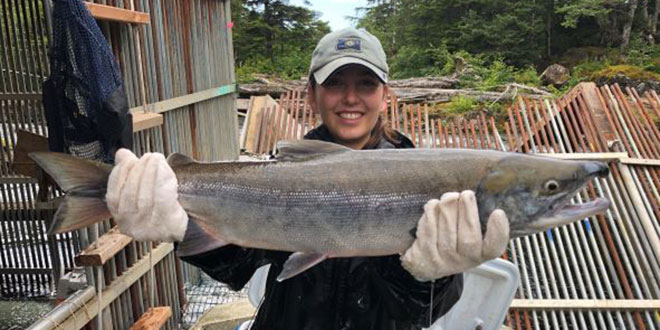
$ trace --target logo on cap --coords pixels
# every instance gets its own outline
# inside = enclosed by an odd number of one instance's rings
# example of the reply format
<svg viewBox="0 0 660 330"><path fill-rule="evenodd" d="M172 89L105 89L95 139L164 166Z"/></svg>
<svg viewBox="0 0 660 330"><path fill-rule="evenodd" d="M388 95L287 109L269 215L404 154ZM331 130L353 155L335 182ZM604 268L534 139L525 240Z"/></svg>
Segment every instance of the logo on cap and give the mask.
<svg viewBox="0 0 660 330"><path fill-rule="evenodd" d="M339 38L337 44L337 50L348 50L361 51L361 40L356 38Z"/></svg>

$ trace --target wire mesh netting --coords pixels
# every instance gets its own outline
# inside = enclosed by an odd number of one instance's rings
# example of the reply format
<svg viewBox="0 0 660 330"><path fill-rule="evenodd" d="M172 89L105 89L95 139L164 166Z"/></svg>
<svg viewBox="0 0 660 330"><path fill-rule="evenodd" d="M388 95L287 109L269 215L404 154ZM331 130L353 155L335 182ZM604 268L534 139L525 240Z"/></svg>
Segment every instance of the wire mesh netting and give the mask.
<svg viewBox="0 0 660 330"><path fill-rule="evenodd" d="M180 326L183 329L187 329L194 325L201 316L216 305L227 304L243 298L247 298L247 287L239 291L234 291L225 285L215 280L201 272L199 282L195 284L189 281L185 284L184 288L187 300L187 303L184 309Z"/></svg>

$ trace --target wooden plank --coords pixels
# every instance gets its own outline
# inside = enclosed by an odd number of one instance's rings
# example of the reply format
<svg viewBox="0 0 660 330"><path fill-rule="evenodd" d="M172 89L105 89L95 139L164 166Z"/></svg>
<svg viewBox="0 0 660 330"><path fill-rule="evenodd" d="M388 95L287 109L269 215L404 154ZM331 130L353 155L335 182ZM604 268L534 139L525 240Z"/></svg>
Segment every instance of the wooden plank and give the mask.
<svg viewBox="0 0 660 330"><path fill-rule="evenodd" d="M11 101L28 100L32 100L41 101L42 99L42 94L40 93L0 93L0 101L8 100Z"/></svg>
<svg viewBox="0 0 660 330"><path fill-rule="evenodd" d="M604 153L539 153L535 155L537 155L550 157L554 158L574 160L598 160L603 161L614 160L618 160L624 158L628 158L628 154L624 152L606 152Z"/></svg>
<svg viewBox="0 0 660 330"><path fill-rule="evenodd" d="M655 230L654 219L651 218L651 214L647 212L646 205L642 196L643 190L641 193L633 177L629 166L624 164L620 164L619 168L623 182L629 194L629 196L634 208L638 215L638 222L641 223L646 233L646 239L650 245L656 257L660 255L660 236L657 235Z"/></svg>
<svg viewBox="0 0 660 330"><path fill-rule="evenodd" d="M150 16L148 13L135 11L116 7L88 2L84 2L93 17L99 20L106 20L125 23L146 24L150 24Z"/></svg>
<svg viewBox="0 0 660 330"><path fill-rule="evenodd" d="M171 307L167 306L162 307L157 307L148 309L133 326L131 326L130 330L154 330L159 329L164 326L164 325L171 316L172 312Z"/></svg>
<svg viewBox="0 0 660 330"><path fill-rule="evenodd" d="M180 108L214 98L230 94L236 91L236 86L232 84L213 88L198 92L177 97L141 106L136 107L129 109L133 113L161 113Z"/></svg>
<svg viewBox="0 0 660 330"><path fill-rule="evenodd" d="M122 294L140 278L150 270L151 266L148 253L132 266L119 276L108 286L104 289L101 295L101 309L105 308ZM55 326L58 329L81 329L99 313L98 306L99 305L98 296L88 301L63 321ZM173 251L173 243L162 243L152 250L152 264L156 264L171 252Z"/></svg>
<svg viewBox="0 0 660 330"><path fill-rule="evenodd" d="M260 135L263 132L260 132L262 118L265 108L270 107L277 106L277 102L273 98L268 95L263 96L251 97L247 115L243 130L244 134L241 140L241 147L245 149L247 152L256 153L259 147Z"/></svg>
<svg viewBox="0 0 660 330"><path fill-rule="evenodd" d="M2 268L4 269L0 269L0 274L8 274L12 275L19 274L52 274L53 270L49 268Z"/></svg>
<svg viewBox="0 0 660 330"><path fill-rule="evenodd" d="M638 310L642 311L647 310L660 310L660 300L643 300L623 299L607 300L585 299L574 300L562 299L514 299L509 307L512 309L544 310L616 310Z"/></svg>
<svg viewBox="0 0 660 330"><path fill-rule="evenodd" d="M37 151L48 151L48 141L47 137L24 130L18 128L17 133L16 146L14 151L14 158L10 166L16 173L35 178L37 178L37 173L38 169L36 164L28 155L29 153Z"/></svg>
<svg viewBox="0 0 660 330"><path fill-rule="evenodd" d="M249 106L250 100L251 99L245 98L240 98L236 99L237 110L247 110Z"/></svg>
<svg viewBox="0 0 660 330"><path fill-rule="evenodd" d="M621 158L620 162L627 165L633 165L652 166L660 166L660 159L651 159L631 158Z"/></svg>
<svg viewBox="0 0 660 330"><path fill-rule="evenodd" d="M0 184L25 184L38 183L38 179L31 177L18 176L14 175L8 175L10 176L0 177Z"/></svg>
<svg viewBox="0 0 660 330"><path fill-rule="evenodd" d="M133 132L137 132L162 125L163 123L163 115L156 113L152 113L136 112L132 114L133 128Z"/></svg>
<svg viewBox="0 0 660 330"><path fill-rule="evenodd" d="M239 149L244 151L245 147L245 141L247 134L248 129L250 122L251 111L250 110L254 101L254 97L250 97L248 100L248 104L245 117L243 121L243 125L240 127L239 132Z"/></svg>
<svg viewBox="0 0 660 330"><path fill-rule="evenodd" d="M579 94L581 94L594 119L594 123L600 135L604 137L607 142L613 141L617 139L616 134L607 119L606 111L599 99L599 90L595 83L591 82L582 82L575 87L572 91L577 91L573 97L575 97Z"/></svg>
<svg viewBox="0 0 660 330"><path fill-rule="evenodd" d="M116 227L101 236L96 241L75 257L76 264L80 266L99 266L104 264L112 257L126 246L132 241L131 237L121 234Z"/></svg>

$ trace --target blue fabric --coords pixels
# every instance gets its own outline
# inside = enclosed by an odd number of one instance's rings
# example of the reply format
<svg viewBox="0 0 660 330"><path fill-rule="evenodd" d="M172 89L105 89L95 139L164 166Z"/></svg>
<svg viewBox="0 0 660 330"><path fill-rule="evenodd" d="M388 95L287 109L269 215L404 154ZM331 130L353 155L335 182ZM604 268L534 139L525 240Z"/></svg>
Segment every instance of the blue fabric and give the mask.
<svg viewBox="0 0 660 330"><path fill-rule="evenodd" d="M87 9L82 0L55 0L53 15L53 38L50 51L51 65L51 72L65 71L69 75L74 76L86 88L87 96L92 103L100 103L108 99L116 89L122 86L123 81L116 61L107 41L101 31L96 22ZM93 109L88 108L84 109L88 114L93 116Z"/></svg>
<svg viewBox="0 0 660 330"><path fill-rule="evenodd" d="M87 159L100 160L113 164L115 151L120 148L132 148L132 120L119 66L108 43L96 22L87 9L82 0L54 0L52 37L49 51L50 75L43 87L43 101L49 128L49 147L51 151L65 152Z"/></svg>

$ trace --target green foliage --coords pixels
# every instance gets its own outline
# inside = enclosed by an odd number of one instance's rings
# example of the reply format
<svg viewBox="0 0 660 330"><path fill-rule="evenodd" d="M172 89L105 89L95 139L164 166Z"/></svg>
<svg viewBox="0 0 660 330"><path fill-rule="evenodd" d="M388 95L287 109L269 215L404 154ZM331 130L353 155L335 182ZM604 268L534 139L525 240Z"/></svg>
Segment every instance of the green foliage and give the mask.
<svg viewBox="0 0 660 330"><path fill-rule="evenodd" d="M494 88L514 81L514 68L505 64L502 59L498 58L489 65L481 68L481 72L482 80L477 83L476 87L485 90L489 90Z"/></svg>
<svg viewBox="0 0 660 330"><path fill-rule="evenodd" d="M467 96L459 95L452 98L449 102L439 103L430 106L429 111L429 116L433 118L451 119L455 117L470 118L474 118L483 113L487 113L497 118L501 117L505 110L509 105L506 100L494 103L482 102Z"/></svg>
<svg viewBox="0 0 660 330"><path fill-rule="evenodd" d="M576 28L579 20L589 17L595 18L601 20L605 20L615 7L623 4L625 0L581 0L577 1L571 0L569 1L559 2L556 7L555 12L563 16L562 26L568 28Z"/></svg>
<svg viewBox="0 0 660 330"><path fill-rule="evenodd" d="M544 23L537 11L542 11L541 2L517 1L463 0L393 0L386 2L374 2L373 6L368 8L363 18L359 19L359 26L365 27L381 39L386 52L390 58L405 58L398 52L409 52L416 49L415 54L428 62L436 62L424 50L435 48L452 52L465 50L473 54L483 54L491 56L503 56L509 64L531 64L541 57L544 47Z"/></svg>
<svg viewBox="0 0 660 330"><path fill-rule="evenodd" d="M318 20L318 14L306 8L292 5L284 0L250 0L246 1L232 0L233 38L235 54L236 72L238 82L248 82L252 80L252 74L257 73L274 75L287 79L298 79L306 74L313 49L320 38L330 31L326 22Z"/></svg>
<svg viewBox="0 0 660 330"><path fill-rule="evenodd" d="M517 83L535 86L540 86L540 80L535 68L530 65L523 67L519 69L511 65L506 64L502 57L497 57L481 55L474 56L464 51L454 53L453 57L454 67L458 74L460 81L459 86L465 88L472 88L482 90L493 90L500 89L504 86L511 83Z"/></svg>
<svg viewBox="0 0 660 330"><path fill-rule="evenodd" d="M235 69L238 82L243 83L249 83L255 80L254 74L266 74L275 76L287 80L299 79L306 76L311 57L311 52L301 52L292 50L287 53L281 53L274 61L264 57L254 57L249 59L242 63L237 65Z"/></svg>
<svg viewBox="0 0 660 330"><path fill-rule="evenodd" d="M475 99L468 97L460 95L450 100L451 102L443 103L441 109L443 109L445 113L456 115L466 114L472 112L476 110L481 106Z"/></svg>
<svg viewBox="0 0 660 330"><path fill-rule="evenodd" d="M516 70L513 74L513 80L518 83L531 86L540 86L541 84L540 76L532 65L529 65Z"/></svg>
<svg viewBox="0 0 660 330"><path fill-rule="evenodd" d="M465 0L370 0L361 17L356 19L357 25L365 28L379 38L388 56L392 77L396 79L432 75L440 76L454 75L460 79L459 87L487 90L501 90L504 85L515 82L540 87L539 72L552 63L561 63L571 69L571 77L567 85L559 89L547 87L558 94L582 81L589 79L609 66L624 65L641 68L643 72L660 73L660 49L639 36L648 34L648 21L635 21L628 48L623 53L617 49L622 40L621 32L625 23L630 21L630 0L565 0L543 1ZM292 5L286 0L232 0L233 19L235 23L233 32L237 75L240 82L250 81L254 73L269 74L288 79L296 79L306 75L310 56L317 42L329 29L327 23L318 20L318 14L306 8ZM636 18L640 18L643 4L647 4L647 12L651 13L657 0L639 2ZM655 40L660 40L660 33L656 33Z"/></svg>
<svg viewBox="0 0 660 330"><path fill-rule="evenodd" d="M649 80L660 81L660 74L648 71L641 67L632 65L616 65L612 66L609 66L601 70L592 73L591 78L593 80L600 78L612 78L618 75L623 75L631 79L636 80L640 80L645 81Z"/></svg>
<svg viewBox="0 0 660 330"><path fill-rule="evenodd" d="M660 45L650 45L645 41L640 38L633 38L631 42L624 62L629 65L637 66L646 71L654 73L660 73Z"/></svg>
<svg viewBox="0 0 660 330"><path fill-rule="evenodd" d="M427 76L439 76L453 74L454 65L453 58L444 45L440 47L435 47L431 46L427 48L408 46L403 47L389 60L392 77L396 79L403 78Z"/></svg>
<svg viewBox="0 0 660 330"><path fill-rule="evenodd" d="M614 77L618 74L622 74L632 79L647 80L657 80L660 76L660 45L651 45L639 38L632 38L627 54L622 54L618 48L592 47L586 47L571 49L564 54L559 61L562 64L571 68L571 74L569 80L565 85L558 89L551 86L547 86L551 91L557 95L562 95L580 82L587 81L592 81L602 78L610 78Z"/></svg>

